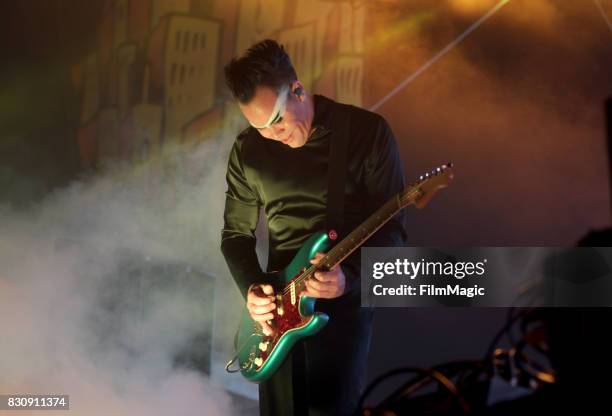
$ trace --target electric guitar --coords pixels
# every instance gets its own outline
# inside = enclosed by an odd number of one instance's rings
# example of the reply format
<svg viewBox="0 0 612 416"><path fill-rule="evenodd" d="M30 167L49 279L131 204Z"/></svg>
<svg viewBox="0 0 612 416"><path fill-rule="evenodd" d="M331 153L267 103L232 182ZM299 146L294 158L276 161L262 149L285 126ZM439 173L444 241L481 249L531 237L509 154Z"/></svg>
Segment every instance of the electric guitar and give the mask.
<svg viewBox="0 0 612 416"><path fill-rule="evenodd" d="M261 382L270 378L282 363L295 343L302 338L316 334L326 325L329 319L328 315L314 310L316 298L297 295L305 288L305 281L313 276L316 270L329 270L339 264L366 241L372 235L402 209L411 204L422 209L438 190L448 186L453 177L452 164L447 163L422 176L403 191L394 196L340 242L328 251L338 237L336 231L320 232L314 234L305 242L288 266L284 270L269 274L270 281L277 282L283 289L276 292L276 307L272 312L274 316L272 323L274 334L265 335L261 326L253 320L245 306L236 338L236 356L225 365L228 372L241 372L246 379L253 382ZM317 252L328 252L315 266L308 261L313 258ZM237 359L240 368L230 369Z"/></svg>

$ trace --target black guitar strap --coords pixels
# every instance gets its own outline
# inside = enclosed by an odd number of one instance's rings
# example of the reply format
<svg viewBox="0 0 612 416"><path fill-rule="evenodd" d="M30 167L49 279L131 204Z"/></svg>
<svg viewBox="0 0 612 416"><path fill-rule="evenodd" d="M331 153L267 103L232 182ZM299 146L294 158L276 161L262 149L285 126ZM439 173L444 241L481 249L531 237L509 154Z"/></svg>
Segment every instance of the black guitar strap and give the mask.
<svg viewBox="0 0 612 416"><path fill-rule="evenodd" d="M347 153L350 134L349 129L349 112L342 107L334 116L337 121L338 130L331 131L328 167L327 222L327 229L328 235L333 229L338 234L334 239L341 237L345 197L345 186L347 170ZM308 414L308 406L305 400L304 392L308 391L307 380L303 370L309 366L307 352L310 346L305 342L298 342L294 348L292 361L293 403L294 414L300 416Z"/></svg>
<svg viewBox="0 0 612 416"><path fill-rule="evenodd" d="M328 169L327 219L327 231L335 230L339 237L344 224L343 221L344 208L346 175L348 170L347 163L348 144L350 136L350 119L349 112L343 108L336 117L338 117L340 129L331 136L330 145L330 151Z"/></svg>

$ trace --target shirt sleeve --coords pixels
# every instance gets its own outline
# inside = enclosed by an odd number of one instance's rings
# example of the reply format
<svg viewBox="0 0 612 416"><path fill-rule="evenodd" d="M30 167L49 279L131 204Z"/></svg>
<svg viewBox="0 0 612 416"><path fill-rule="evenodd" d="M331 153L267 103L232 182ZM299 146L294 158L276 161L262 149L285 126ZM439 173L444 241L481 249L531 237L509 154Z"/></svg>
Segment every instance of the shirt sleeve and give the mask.
<svg viewBox="0 0 612 416"><path fill-rule="evenodd" d="M384 118L378 115L378 122L371 152L364 162L364 185L369 203L369 211L374 212L399 192L403 191L406 185L403 164L396 141L390 127ZM407 214L403 209L365 242L363 247L390 247L403 246L406 242L405 218ZM359 249L342 263L346 279L346 294L360 293L361 258Z"/></svg>
<svg viewBox="0 0 612 416"><path fill-rule="evenodd" d="M238 140L231 150L226 174L227 188L224 215L224 224L221 239L221 249L230 271L240 291L245 298L250 285L260 280L263 273L255 251L256 243L255 231L259 217L260 202L245 176L238 144Z"/></svg>

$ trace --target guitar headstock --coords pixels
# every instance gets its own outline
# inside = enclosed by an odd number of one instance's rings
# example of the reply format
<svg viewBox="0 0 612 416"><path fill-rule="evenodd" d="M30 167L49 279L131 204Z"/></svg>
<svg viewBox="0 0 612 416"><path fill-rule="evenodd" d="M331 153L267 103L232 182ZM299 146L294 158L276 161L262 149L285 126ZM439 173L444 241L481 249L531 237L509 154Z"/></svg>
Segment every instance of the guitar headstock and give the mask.
<svg viewBox="0 0 612 416"><path fill-rule="evenodd" d="M434 169L420 176L417 181L410 183L406 189L400 195L400 201L402 208L414 202L416 208L423 208L431 199L438 190L447 187L453 179L453 164L450 162Z"/></svg>

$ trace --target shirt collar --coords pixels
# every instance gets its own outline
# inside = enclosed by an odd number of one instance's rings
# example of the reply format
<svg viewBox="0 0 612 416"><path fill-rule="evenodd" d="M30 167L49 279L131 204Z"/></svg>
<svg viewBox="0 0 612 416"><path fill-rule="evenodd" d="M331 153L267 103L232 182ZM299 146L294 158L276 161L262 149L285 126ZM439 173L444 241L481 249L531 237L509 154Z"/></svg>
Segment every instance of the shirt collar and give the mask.
<svg viewBox="0 0 612 416"><path fill-rule="evenodd" d="M331 127L332 111L331 100L323 96L315 94L314 96L314 115L312 125L313 132L309 138L309 140L315 140L326 135L332 131Z"/></svg>

